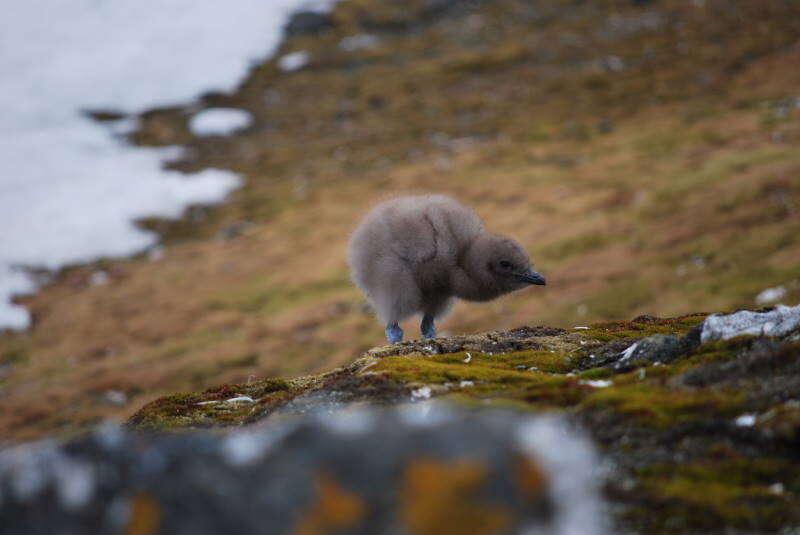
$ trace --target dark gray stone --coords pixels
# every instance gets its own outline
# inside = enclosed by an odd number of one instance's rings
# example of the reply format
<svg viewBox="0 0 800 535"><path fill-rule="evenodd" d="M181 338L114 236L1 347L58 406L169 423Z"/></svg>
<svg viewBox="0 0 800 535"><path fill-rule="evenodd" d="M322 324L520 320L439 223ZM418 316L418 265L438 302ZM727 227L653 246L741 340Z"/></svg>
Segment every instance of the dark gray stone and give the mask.
<svg viewBox="0 0 800 535"><path fill-rule="evenodd" d="M641 340L630 346L623 352L621 358L614 363L614 367L618 369L627 369L659 363L667 364L673 361L690 350L684 338L673 335L656 335Z"/></svg>
<svg viewBox="0 0 800 535"><path fill-rule="evenodd" d="M513 412L457 412L433 403L386 411L358 411L294 419L228 434L204 432L169 435L134 434L115 427L67 444L48 442L16 447L0 454L0 535L162 533L173 535L324 533L332 532L360 534L426 532L437 525L457 527L471 518L503 526L503 533L518 533L534 528L536 533L566 533L567 526L586 524L586 534L603 533L596 481L593 475L598 464L587 441L558 418L536 418Z"/></svg>

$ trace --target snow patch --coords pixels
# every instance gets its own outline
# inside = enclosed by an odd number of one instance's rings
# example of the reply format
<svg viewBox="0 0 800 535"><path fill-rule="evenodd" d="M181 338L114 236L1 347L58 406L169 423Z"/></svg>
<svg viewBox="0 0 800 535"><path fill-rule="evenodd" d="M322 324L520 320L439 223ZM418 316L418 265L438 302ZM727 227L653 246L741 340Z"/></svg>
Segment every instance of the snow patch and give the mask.
<svg viewBox="0 0 800 535"><path fill-rule="evenodd" d="M189 124L189 127L192 133L198 136L209 136L214 135L225 136L242 129L249 127L252 123L253 119L251 114L247 111L239 109L227 108L210 108L199 112L192 117Z"/></svg>
<svg viewBox="0 0 800 535"><path fill-rule="evenodd" d="M188 205L221 202L241 181L230 171L209 169L191 176L162 168L169 150L128 146L118 138L136 126L135 115L149 109L188 102L208 91L230 92L236 88L254 64L274 54L292 11L309 7L304 0L232 0L228 2L198 2L190 0L118 2L29 0L15 3L0 17L0 73L0 93L7 105L0 116L0 161L4 162L0 183L0 227L3 236L0 251L0 328L25 329L31 324L27 310L11 302L12 296L34 292L36 285L25 270L31 267L55 270L67 264L84 263L100 257L126 256L155 246L157 235L135 227L132 221L146 217L178 218ZM123 120L98 122L88 117L85 110L113 111L122 114ZM325 10L334 4L333 0L314 2L313 9Z"/></svg>
<svg viewBox="0 0 800 535"><path fill-rule="evenodd" d="M285 72L293 72L301 69L308 65L310 58L310 54L306 51L297 51L285 55L278 59L278 65L279 69Z"/></svg>
<svg viewBox="0 0 800 535"><path fill-rule="evenodd" d="M779 286L768 288L760 292L755 298L755 303L759 305L763 305L776 302L785 297L787 292L785 286Z"/></svg>
<svg viewBox="0 0 800 535"><path fill-rule="evenodd" d="M750 427L756 424L756 415L752 414L743 414L735 419L735 425L742 427Z"/></svg>
<svg viewBox="0 0 800 535"><path fill-rule="evenodd" d="M597 388L605 388L613 385L613 381L609 380L580 380L579 384L591 386Z"/></svg>
<svg viewBox="0 0 800 535"><path fill-rule="evenodd" d="M742 335L781 336L800 326L800 305L793 307L777 305L775 309L768 312L762 312L740 311L729 315L713 314L704 320L701 336L701 342L705 343L710 341L725 340Z"/></svg>

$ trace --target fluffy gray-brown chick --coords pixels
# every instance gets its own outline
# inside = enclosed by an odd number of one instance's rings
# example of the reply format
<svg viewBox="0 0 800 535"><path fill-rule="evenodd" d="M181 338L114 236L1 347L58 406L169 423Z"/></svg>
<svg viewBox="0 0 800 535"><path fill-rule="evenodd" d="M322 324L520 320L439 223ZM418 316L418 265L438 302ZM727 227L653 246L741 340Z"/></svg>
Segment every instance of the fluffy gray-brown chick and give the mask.
<svg viewBox="0 0 800 535"><path fill-rule="evenodd" d="M531 269L529 256L520 244L513 239L488 232L472 210L443 195L427 195L397 198L380 204L367 214L351 237L348 254L352 280L362 291L380 319L386 326L387 340L391 343L402 341L403 332L397 322L417 313L422 313L421 330L424 338L436 337L434 320L446 313L456 298L472 301L486 301L530 285L546 285L544 277Z"/></svg>

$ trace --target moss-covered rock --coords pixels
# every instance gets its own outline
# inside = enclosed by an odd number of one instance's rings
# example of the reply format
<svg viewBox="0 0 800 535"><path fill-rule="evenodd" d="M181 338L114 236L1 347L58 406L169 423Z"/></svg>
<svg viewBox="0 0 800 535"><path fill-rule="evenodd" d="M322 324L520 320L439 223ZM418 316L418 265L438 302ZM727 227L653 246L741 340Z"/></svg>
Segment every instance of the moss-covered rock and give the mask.
<svg viewBox="0 0 800 535"><path fill-rule="evenodd" d="M735 533L800 525L800 477L794 467L800 445L800 344L794 341L798 329L779 337L749 335L700 344L704 313L675 318L638 317L632 321L595 324L568 330L544 327L523 327L515 330L401 343L371 349L348 366L324 374L285 381L267 380L163 398L144 407L129 421L131 426L164 429L238 425L356 404L390 405L437 397L466 407L509 407L524 411L556 411L571 415L587 427L618 467L608 485L610 499L624 505L616 519L620 526L646 533L678 533L704 531ZM425 517L421 509L408 514ZM245 395L252 399L235 401Z"/></svg>

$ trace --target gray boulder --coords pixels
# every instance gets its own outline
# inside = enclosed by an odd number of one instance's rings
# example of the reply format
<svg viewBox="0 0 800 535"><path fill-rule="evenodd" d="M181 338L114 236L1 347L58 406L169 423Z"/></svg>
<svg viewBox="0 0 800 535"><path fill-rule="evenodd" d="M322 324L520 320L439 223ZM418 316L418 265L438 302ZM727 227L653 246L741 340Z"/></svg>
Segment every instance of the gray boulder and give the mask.
<svg viewBox="0 0 800 535"><path fill-rule="evenodd" d="M0 454L0 534L114 534L121 533L186 535L319 533L376 534L501 533L604 534L596 476L598 463L587 441L560 419L529 416L512 412L458 412L433 403L386 411L348 411L326 416L311 416L227 434L204 432L167 435L137 434L111 427L66 445L49 442L19 446Z"/></svg>

